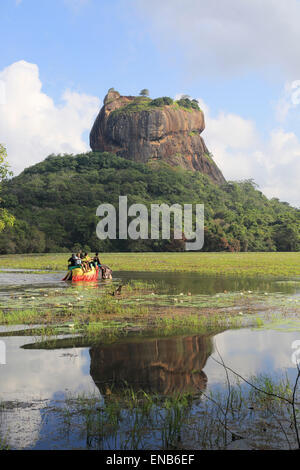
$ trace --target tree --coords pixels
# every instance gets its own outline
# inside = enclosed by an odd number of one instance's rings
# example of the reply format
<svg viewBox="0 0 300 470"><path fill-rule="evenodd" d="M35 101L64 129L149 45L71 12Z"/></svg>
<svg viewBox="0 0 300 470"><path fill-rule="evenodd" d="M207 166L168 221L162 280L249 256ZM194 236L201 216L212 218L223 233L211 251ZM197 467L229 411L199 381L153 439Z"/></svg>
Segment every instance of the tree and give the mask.
<svg viewBox="0 0 300 470"><path fill-rule="evenodd" d="M9 169L9 165L7 161L7 154L6 149L1 143L0 146L0 192L1 190L1 184L7 177L12 175L12 173ZM4 207L0 207L0 232L4 230L6 226L13 226L15 220L14 216L7 211ZM0 203L2 206L2 201L0 197Z"/></svg>
<svg viewBox="0 0 300 470"><path fill-rule="evenodd" d="M300 241L299 230L296 223L284 222L274 227L275 229L274 239L275 241L277 250L285 252L288 251L299 251Z"/></svg>
<svg viewBox="0 0 300 470"><path fill-rule="evenodd" d="M5 147L1 144L0 145L0 182L1 182L8 177L6 176L11 176L13 172L9 171L9 165L7 161L7 152Z"/></svg>
<svg viewBox="0 0 300 470"><path fill-rule="evenodd" d="M149 94L149 90L147 89L142 89L140 92L140 96L145 96L145 97L147 96L148 98Z"/></svg>
<svg viewBox="0 0 300 470"><path fill-rule="evenodd" d="M117 206L120 194L127 194L129 206L134 203L146 205L150 214L151 203L160 204L165 203L171 205L175 203L205 204L205 244L202 251L300 251L300 211L275 199L270 201L257 190L251 181L229 182L219 186L212 183L208 176L198 172L190 172L178 167L172 167L163 161L155 161L155 165L144 164L128 160L110 153L89 152L88 154L52 156L32 167L26 169L16 178L4 180L0 183L2 200L0 206L16 216L16 221L14 227L7 226L0 234L0 254L26 252L62 252L66 249L77 251L76 246L97 251L179 251L185 247L184 240L174 240L171 233L170 240L110 240L99 240L96 235L96 226L99 221L95 214L95 207L104 202ZM165 102L163 97L158 99L158 103Z"/></svg>

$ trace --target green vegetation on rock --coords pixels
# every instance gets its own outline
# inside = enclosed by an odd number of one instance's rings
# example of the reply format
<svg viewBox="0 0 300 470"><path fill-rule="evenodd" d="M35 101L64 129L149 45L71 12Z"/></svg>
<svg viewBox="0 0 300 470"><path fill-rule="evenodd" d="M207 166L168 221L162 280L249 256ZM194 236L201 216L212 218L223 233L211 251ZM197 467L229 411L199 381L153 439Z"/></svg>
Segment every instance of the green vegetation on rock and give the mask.
<svg viewBox="0 0 300 470"><path fill-rule="evenodd" d="M192 101L191 99L187 97L184 97L176 101L176 102L179 106L187 109L188 110L194 109L200 111L200 108L197 100L193 99Z"/></svg>
<svg viewBox="0 0 300 470"><path fill-rule="evenodd" d="M188 111L196 110L201 111L199 106L197 100L192 100L188 98L182 98L176 101L169 97L161 97L153 99L149 98L147 94L140 94L140 96L136 97L129 103L115 110L111 114L112 116L122 114L130 114L136 112L146 111L150 111L156 108L161 108L165 106L172 106L176 108L183 108Z"/></svg>

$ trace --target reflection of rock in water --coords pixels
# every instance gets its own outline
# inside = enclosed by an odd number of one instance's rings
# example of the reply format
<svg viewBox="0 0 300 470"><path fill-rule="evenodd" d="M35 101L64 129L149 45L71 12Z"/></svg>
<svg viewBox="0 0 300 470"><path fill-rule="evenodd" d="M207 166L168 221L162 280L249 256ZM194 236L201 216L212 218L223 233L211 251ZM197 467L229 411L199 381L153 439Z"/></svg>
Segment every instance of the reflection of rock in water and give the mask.
<svg viewBox="0 0 300 470"><path fill-rule="evenodd" d="M202 371L212 350L211 336L193 336L138 340L134 342L124 342L111 345L100 345L91 348L90 352L91 360L90 373L101 393L105 388L105 384L114 383L114 387L123 387L125 382L134 389L138 389L165 394L180 392L195 392L206 388L207 379L206 374Z"/></svg>

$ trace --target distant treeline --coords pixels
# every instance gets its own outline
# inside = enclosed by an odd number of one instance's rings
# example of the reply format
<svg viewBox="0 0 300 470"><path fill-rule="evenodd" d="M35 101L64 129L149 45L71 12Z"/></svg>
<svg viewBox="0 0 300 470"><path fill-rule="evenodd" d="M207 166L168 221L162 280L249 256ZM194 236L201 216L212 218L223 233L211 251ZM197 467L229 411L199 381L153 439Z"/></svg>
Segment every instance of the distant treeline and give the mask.
<svg viewBox="0 0 300 470"><path fill-rule="evenodd" d="M204 251L300 251L300 211L277 199L268 200L257 188L252 179L240 182L228 182L219 187L213 184L208 177L198 172L186 171L179 167L171 167L164 163L153 162L146 164L136 163L108 153L90 153L80 155L50 156L40 163L23 171L20 175L6 182L3 187L1 204L17 217L14 227L5 229L0 235L0 253L22 253L75 251L79 248L89 251L184 251L184 240L99 240L96 235L96 225L100 219L96 217L96 208L103 203L111 203L117 208L120 194L128 196L128 204L143 203L149 208L151 203L184 204L205 204L205 238Z"/></svg>

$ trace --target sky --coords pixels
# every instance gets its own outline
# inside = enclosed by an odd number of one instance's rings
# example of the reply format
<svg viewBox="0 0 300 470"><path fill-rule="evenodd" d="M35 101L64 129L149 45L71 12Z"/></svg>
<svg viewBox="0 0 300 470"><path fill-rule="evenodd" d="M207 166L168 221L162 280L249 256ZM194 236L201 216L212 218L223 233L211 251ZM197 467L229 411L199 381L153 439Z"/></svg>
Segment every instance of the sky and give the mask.
<svg viewBox="0 0 300 470"><path fill-rule="evenodd" d="M205 113L206 128L202 135L227 180L254 179L261 191L269 197L276 197L295 206L300 206L299 182L300 178L300 0L206 0L0 0L0 140L7 148L9 161L15 175L53 153L75 153L89 151L89 132L108 89L112 86L122 94L135 95L143 88L150 89L150 97L188 95L198 100Z"/></svg>

